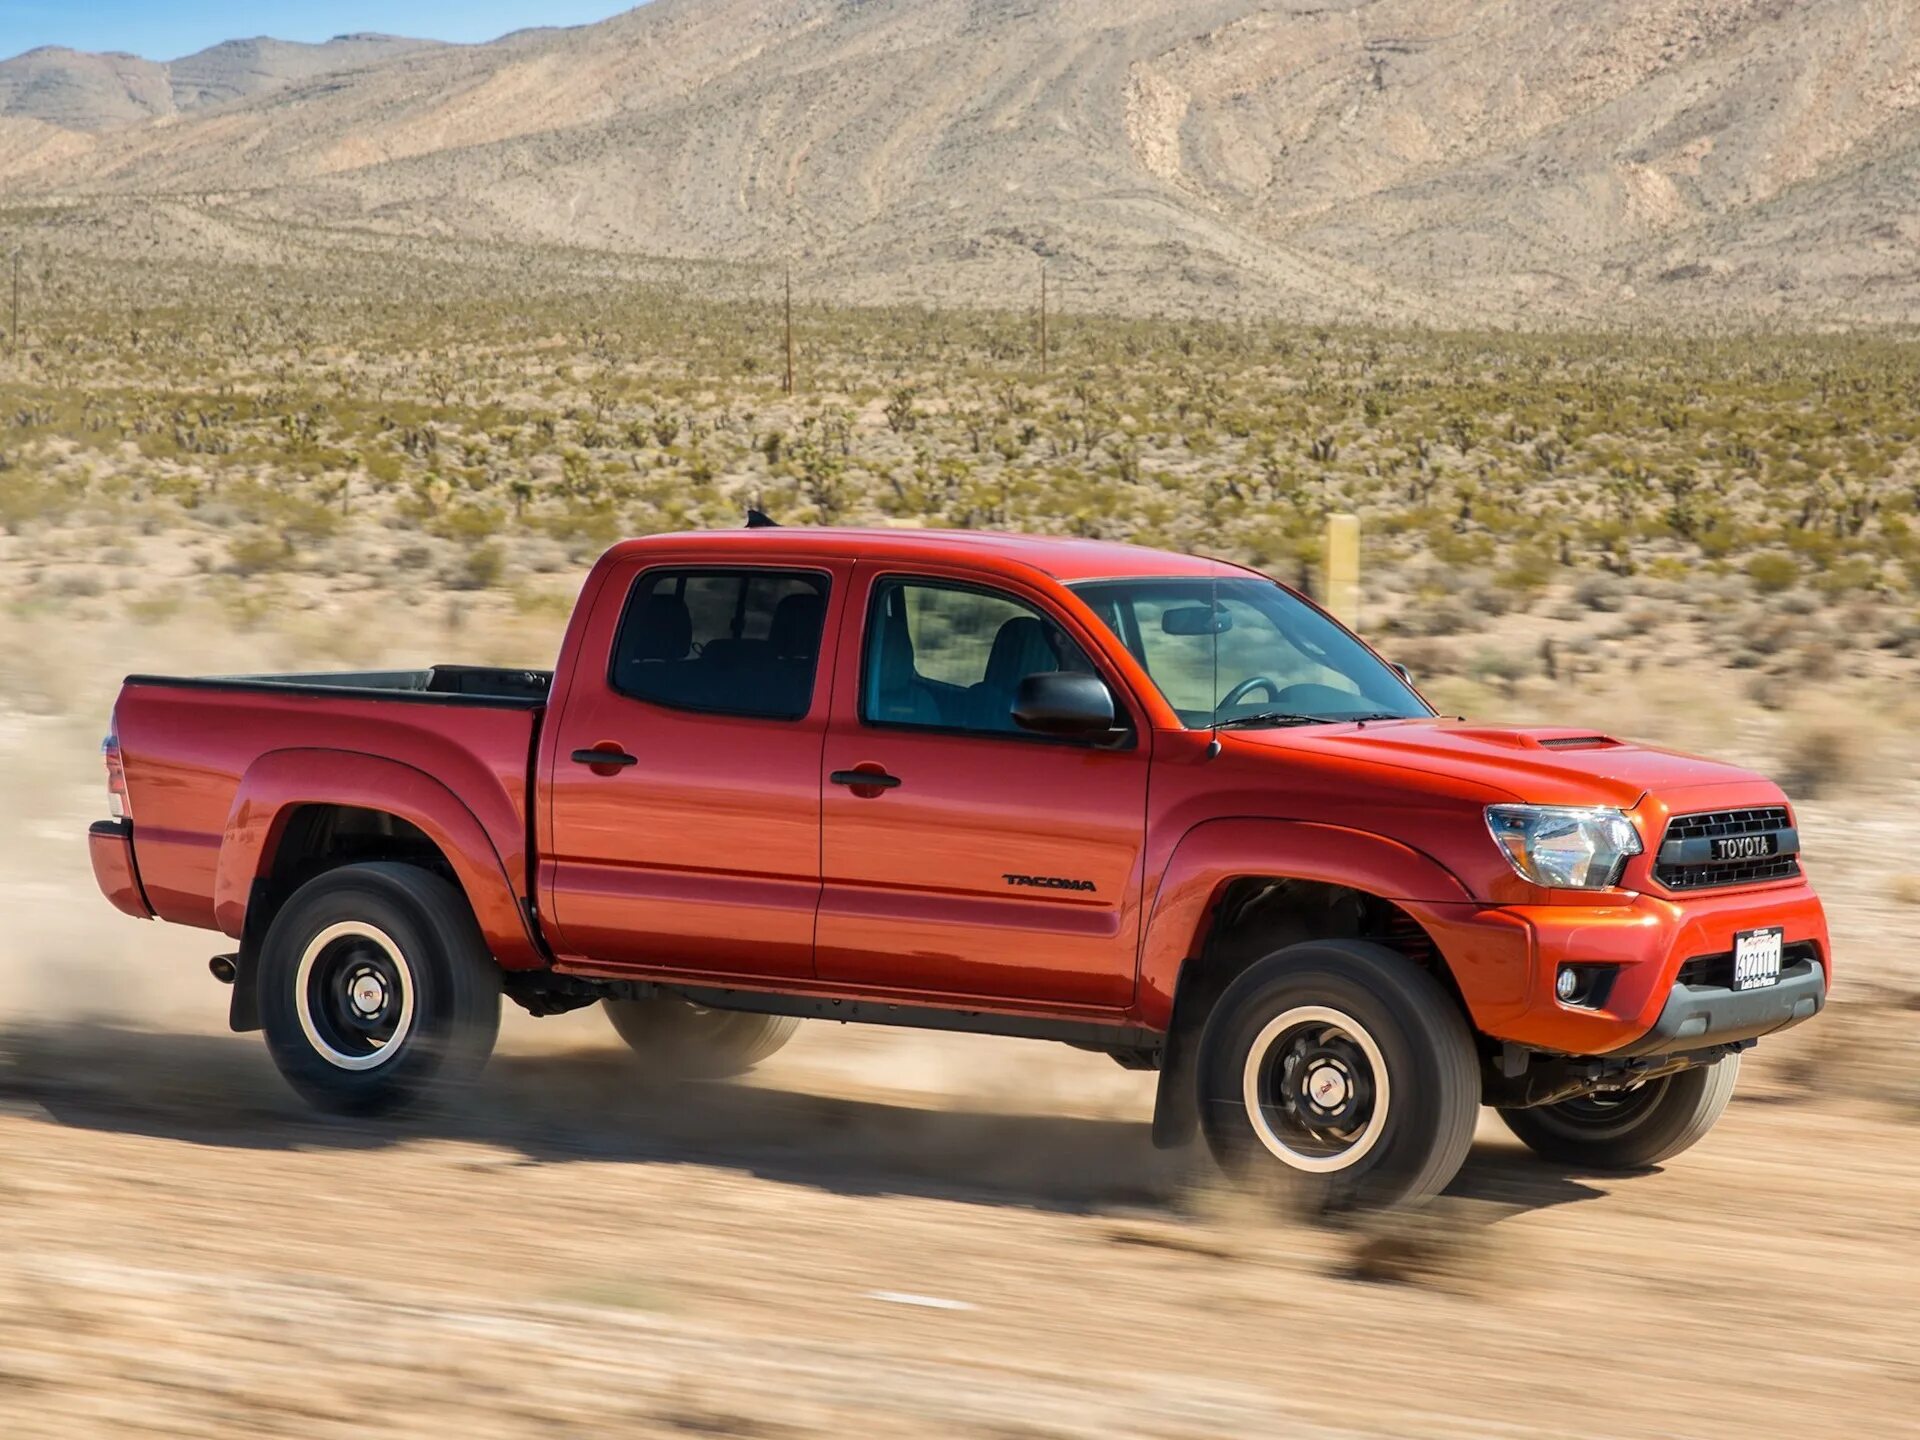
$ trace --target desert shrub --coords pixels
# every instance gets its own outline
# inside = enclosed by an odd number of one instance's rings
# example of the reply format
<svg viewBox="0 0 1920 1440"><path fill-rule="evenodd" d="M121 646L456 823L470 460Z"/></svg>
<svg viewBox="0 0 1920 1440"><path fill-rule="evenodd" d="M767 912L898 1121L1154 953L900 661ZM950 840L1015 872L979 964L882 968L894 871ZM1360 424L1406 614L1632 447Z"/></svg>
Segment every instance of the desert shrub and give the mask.
<svg viewBox="0 0 1920 1440"><path fill-rule="evenodd" d="M1551 556L1544 551L1530 551L1522 554L1511 565L1495 574L1493 584L1501 589L1525 597L1532 596L1545 589L1553 577L1555 567Z"/></svg>
<svg viewBox="0 0 1920 1440"><path fill-rule="evenodd" d="M1855 555L1838 560L1815 575L1812 581L1813 587L1827 597L1836 597L1871 588L1877 582L1877 566L1871 558L1863 555Z"/></svg>
<svg viewBox="0 0 1920 1440"><path fill-rule="evenodd" d="M1764 552L1751 557L1745 567L1745 572L1752 583L1762 594L1777 594L1793 588L1800 576L1800 566L1792 557L1776 552Z"/></svg>
<svg viewBox="0 0 1920 1440"><path fill-rule="evenodd" d="M182 596L178 591L168 589L145 595L131 597L125 601L125 611L129 618L140 624L149 625L162 624L172 619L180 612L183 602Z"/></svg>
<svg viewBox="0 0 1920 1440"><path fill-rule="evenodd" d="M473 591L493 588L498 584L505 571L505 554L498 542L487 542L465 550L442 574L443 581L450 589L458 591Z"/></svg>
<svg viewBox="0 0 1920 1440"><path fill-rule="evenodd" d="M1862 764L1859 741L1855 732L1832 723L1807 724L1788 739L1777 780L1782 788L1794 799L1819 799L1840 790L1857 778Z"/></svg>
<svg viewBox="0 0 1920 1440"><path fill-rule="evenodd" d="M1495 683L1509 687L1532 672L1534 667L1532 659L1524 655L1487 647L1478 651L1469 663L1468 672L1471 677L1484 683Z"/></svg>
<svg viewBox="0 0 1920 1440"><path fill-rule="evenodd" d="M234 574L249 576L285 569L294 557L293 547L287 538L264 530L254 530L234 538L228 545L228 569Z"/></svg>
<svg viewBox="0 0 1920 1440"><path fill-rule="evenodd" d="M1574 587L1574 599L1587 610L1608 613L1619 610L1624 602L1625 590L1618 579L1608 574L1592 574L1582 578Z"/></svg>
<svg viewBox="0 0 1920 1440"><path fill-rule="evenodd" d="M450 506L427 527L433 534L467 545L476 545L490 539L498 533L503 522L502 514L491 506L476 504L456 504Z"/></svg>
<svg viewBox="0 0 1920 1440"><path fill-rule="evenodd" d="M39 520L51 521L59 519L69 508L69 498L60 488L44 479L21 472L9 472L0 467L0 529L16 534L28 523Z"/></svg>
<svg viewBox="0 0 1920 1440"><path fill-rule="evenodd" d="M87 571L69 571L57 574L45 582L41 588L45 594L63 599L78 599L97 598L105 592L105 585L100 576Z"/></svg>

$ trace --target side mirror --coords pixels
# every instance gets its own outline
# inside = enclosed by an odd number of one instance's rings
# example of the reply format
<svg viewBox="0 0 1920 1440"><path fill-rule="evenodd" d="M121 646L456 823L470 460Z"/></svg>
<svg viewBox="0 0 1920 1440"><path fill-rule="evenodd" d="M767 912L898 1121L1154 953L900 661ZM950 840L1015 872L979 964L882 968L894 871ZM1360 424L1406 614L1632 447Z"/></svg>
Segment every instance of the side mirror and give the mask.
<svg viewBox="0 0 1920 1440"><path fill-rule="evenodd" d="M1022 728L1039 734L1065 737L1104 734L1116 728L1116 709L1111 691L1100 677L1083 673L1049 672L1028 675L1020 681L1011 710L1012 719Z"/></svg>
<svg viewBox="0 0 1920 1440"><path fill-rule="evenodd" d="M1410 686L1414 683L1407 667L1401 663L1388 661L1388 668L1402 681Z"/></svg>

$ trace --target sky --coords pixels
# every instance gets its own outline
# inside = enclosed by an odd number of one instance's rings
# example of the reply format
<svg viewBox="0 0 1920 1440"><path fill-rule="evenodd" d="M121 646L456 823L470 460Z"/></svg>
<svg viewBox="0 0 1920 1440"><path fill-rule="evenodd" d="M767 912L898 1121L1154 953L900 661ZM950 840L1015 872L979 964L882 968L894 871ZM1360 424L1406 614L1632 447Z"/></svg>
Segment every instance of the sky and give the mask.
<svg viewBox="0 0 1920 1440"><path fill-rule="evenodd" d="M632 7L638 0L384 0L281 0L266 6L258 0L0 0L0 59L47 44L93 51L124 51L157 60L173 60L224 40L267 34L285 40L321 41L342 33L365 31L460 42L486 41L513 30L540 25L573 25L599 20Z"/></svg>

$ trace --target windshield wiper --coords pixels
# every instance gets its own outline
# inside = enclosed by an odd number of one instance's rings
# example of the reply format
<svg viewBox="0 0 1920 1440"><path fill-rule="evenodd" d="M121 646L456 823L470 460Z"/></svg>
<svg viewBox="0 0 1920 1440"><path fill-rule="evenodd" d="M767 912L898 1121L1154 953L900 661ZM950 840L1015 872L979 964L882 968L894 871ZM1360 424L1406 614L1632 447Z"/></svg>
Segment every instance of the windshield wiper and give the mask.
<svg viewBox="0 0 1920 1440"><path fill-rule="evenodd" d="M1289 726L1297 725L1362 723L1413 718L1392 712L1369 712L1357 714L1329 716L1277 711L1263 711L1216 722L1215 728L1249 728Z"/></svg>
<svg viewBox="0 0 1920 1440"><path fill-rule="evenodd" d="M1262 711L1215 722L1213 728L1223 729L1334 723L1326 717L1291 712L1273 711Z"/></svg>

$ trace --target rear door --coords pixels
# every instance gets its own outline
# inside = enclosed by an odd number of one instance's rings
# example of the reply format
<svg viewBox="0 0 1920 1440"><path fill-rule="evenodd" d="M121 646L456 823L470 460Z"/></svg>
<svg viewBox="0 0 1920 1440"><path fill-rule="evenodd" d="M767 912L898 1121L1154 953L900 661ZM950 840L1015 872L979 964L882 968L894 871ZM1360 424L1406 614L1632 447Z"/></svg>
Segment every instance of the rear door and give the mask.
<svg viewBox="0 0 1920 1440"><path fill-rule="evenodd" d="M1009 712L1021 677L1041 670L1100 670L1089 651L1032 591L974 584L958 573L889 573L862 563L849 604L862 619L863 643L841 653L823 767L823 891L816 948L820 979L916 993L1120 1008L1132 1000L1150 747L1137 714L1124 738L1096 743L1041 738L1016 727ZM1111 675L1105 675L1124 716L1131 702Z"/></svg>
<svg viewBox="0 0 1920 1440"><path fill-rule="evenodd" d="M551 843L544 865L547 917L561 949L603 967L788 979L813 975L813 928L819 890L820 762L828 717L838 609L852 569L847 561L781 565L651 564L639 560L609 576L549 738Z"/></svg>

